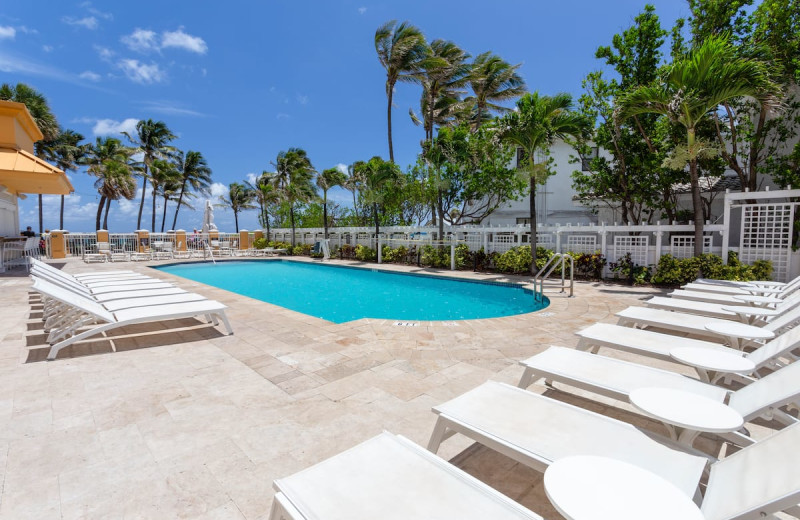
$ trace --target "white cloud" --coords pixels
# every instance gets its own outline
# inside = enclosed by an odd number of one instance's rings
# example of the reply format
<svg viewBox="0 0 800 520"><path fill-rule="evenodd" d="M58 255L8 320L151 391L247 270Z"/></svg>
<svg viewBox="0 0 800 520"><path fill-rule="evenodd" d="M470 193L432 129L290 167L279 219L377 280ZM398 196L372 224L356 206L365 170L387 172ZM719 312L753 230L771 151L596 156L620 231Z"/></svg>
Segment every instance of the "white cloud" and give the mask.
<svg viewBox="0 0 800 520"><path fill-rule="evenodd" d="M83 72L78 76L82 79L84 79L95 82L99 81L102 77L100 75L94 72L88 70Z"/></svg>
<svg viewBox="0 0 800 520"><path fill-rule="evenodd" d="M95 49L101 59L105 61L109 61L114 55L113 51L105 47L99 46L94 46Z"/></svg>
<svg viewBox="0 0 800 520"><path fill-rule="evenodd" d="M255 173L248 173L246 176L246 180L253 185L255 185L257 181L258 177Z"/></svg>
<svg viewBox="0 0 800 520"><path fill-rule="evenodd" d="M209 190L212 198L212 202L216 202L219 197L224 195L228 195L229 191L229 187L221 183L216 182L211 185Z"/></svg>
<svg viewBox="0 0 800 520"><path fill-rule="evenodd" d="M16 34L16 28L9 26L0 26L0 39L14 39Z"/></svg>
<svg viewBox="0 0 800 520"><path fill-rule="evenodd" d="M158 83L166 79L166 74L156 63L146 64L134 59L122 59L117 65L131 81L142 84L147 84Z"/></svg>
<svg viewBox="0 0 800 520"><path fill-rule="evenodd" d="M357 8L358 13L361 15L365 14L367 10L367 7L362 7L364 6Z"/></svg>
<svg viewBox="0 0 800 520"><path fill-rule="evenodd" d="M337 163L335 167L342 173L346 175L348 175L349 174L347 165L343 163Z"/></svg>
<svg viewBox="0 0 800 520"><path fill-rule="evenodd" d="M134 51L144 53L159 50L156 34L154 31L137 28L129 35L123 36L120 40L129 48Z"/></svg>
<svg viewBox="0 0 800 520"><path fill-rule="evenodd" d="M98 26L98 20L93 16L86 17L82 18L78 18L66 16L62 18L62 22L69 25L83 27L90 30L95 30Z"/></svg>
<svg viewBox="0 0 800 520"><path fill-rule="evenodd" d="M38 30L31 28L27 28L29 27L22 25L24 26L17 26L16 29L19 32L25 34L38 34Z"/></svg>
<svg viewBox="0 0 800 520"><path fill-rule="evenodd" d="M206 42L200 37L189 35L183 31L183 27L179 27L177 31L166 31L162 33L161 48L168 48L172 47L182 49L199 54L205 54L208 48Z"/></svg>
<svg viewBox="0 0 800 520"><path fill-rule="evenodd" d="M93 7L91 2L82 2L79 6L84 8L90 13L101 18L108 20L113 20L113 14L101 11Z"/></svg>
<svg viewBox="0 0 800 520"><path fill-rule="evenodd" d="M155 112L168 115L201 117L205 117L206 114L187 108L182 107L179 103L168 101L146 101L141 104L148 112Z"/></svg>
<svg viewBox="0 0 800 520"><path fill-rule="evenodd" d="M97 136L110 135L119 135L125 132L132 134L135 134L136 130L136 125L139 120L134 118L129 118L122 121L118 121L110 119L102 119L96 120L93 129L93 134Z"/></svg>
<svg viewBox="0 0 800 520"><path fill-rule="evenodd" d="M43 51L47 53L49 53L53 51L54 49L52 46L48 45L43 45L42 48Z"/></svg>
<svg viewBox="0 0 800 520"><path fill-rule="evenodd" d="M296 100L301 104L304 105L308 104L309 100L309 96L298 93L296 96Z"/></svg>
<svg viewBox="0 0 800 520"><path fill-rule="evenodd" d="M279 113L276 115L276 119L280 120L285 119L289 119L290 117L290 115L285 113Z"/></svg>

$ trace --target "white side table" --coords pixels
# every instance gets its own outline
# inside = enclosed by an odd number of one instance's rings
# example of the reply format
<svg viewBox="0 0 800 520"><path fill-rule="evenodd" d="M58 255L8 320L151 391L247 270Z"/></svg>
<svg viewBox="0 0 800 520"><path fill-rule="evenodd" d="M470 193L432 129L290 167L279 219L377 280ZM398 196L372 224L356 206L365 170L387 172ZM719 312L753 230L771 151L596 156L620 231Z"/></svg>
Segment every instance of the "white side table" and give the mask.
<svg viewBox="0 0 800 520"><path fill-rule="evenodd" d="M714 382L720 377L728 373L749 374L755 370L755 364L749 359L743 356L741 352L730 349L730 353L723 350L711 348L685 347L678 347L670 350L670 356L680 362L694 367L703 382Z"/></svg>
<svg viewBox="0 0 800 520"><path fill-rule="evenodd" d="M594 456L573 456L559 459L548 467L544 475L544 483L546 494L557 511L569 520L704 520L700 510L689 497L668 481L657 475L635 465L609 458Z"/></svg>
<svg viewBox="0 0 800 520"><path fill-rule="evenodd" d="M722 433L736 431L744 425L744 418L734 409L718 401L690 392L668 388L641 388L630 392L629 401L638 409L647 415L663 422L667 428L672 439L688 446L692 446L694 439L702 432Z"/></svg>
<svg viewBox="0 0 800 520"><path fill-rule="evenodd" d="M742 350L745 344L742 340L766 340L774 338L775 333L759 327L731 321L731 322L723 324L715 323L705 324L705 328L710 331L721 335L727 337L732 347Z"/></svg>
<svg viewBox="0 0 800 520"><path fill-rule="evenodd" d="M723 306L722 309L728 311L736 313L744 324L752 324L757 320L762 318L773 317L782 313L775 309L760 307L756 307L744 305Z"/></svg>

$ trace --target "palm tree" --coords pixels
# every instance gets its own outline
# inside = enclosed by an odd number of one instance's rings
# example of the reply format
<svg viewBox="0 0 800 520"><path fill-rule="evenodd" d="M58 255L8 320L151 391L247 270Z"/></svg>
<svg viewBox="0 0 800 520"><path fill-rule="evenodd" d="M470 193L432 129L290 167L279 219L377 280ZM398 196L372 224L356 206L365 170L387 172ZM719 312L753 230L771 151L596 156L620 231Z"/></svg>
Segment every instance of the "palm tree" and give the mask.
<svg viewBox="0 0 800 520"><path fill-rule="evenodd" d="M348 176L343 185L343 187L352 193L353 199L353 210L356 222L360 222L360 218L358 208L357 194L361 189L363 185L362 167L364 163L363 161L357 161L348 166Z"/></svg>
<svg viewBox="0 0 800 520"><path fill-rule="evenodd" d="M549 157L549 149L556 139L585 137L589 129L589 124L578 114L571 111L572 99L569 94L562 93L552 96L540 96L538 92L525 94L517 103L517 110L507 114L500 120L499 137L503 140L522 149L525 157L518 167L529 175L530 190L529 200L531 233L531 275L536 274L536 254L537 232L536 201L537 185L543 183L551 173L549 167L552 161Z"/></svg>
<svg viewBox="0 0 800 520"><path fill-rule="evenodd" d="M736 48L726 37L713 36L706 39L668 67L662 79L649 86L640 86L619 99L616 108L616 116L619 121L641 114L650 113L666 115L670 121L686 129L686 149L679 150L688 160L694 219L694 256L702 255L703 239L703 203L700 190L698 170L698 155L709 146L696 138L696 128L699 123L722 104L733 99L747 96L757 99L763 107L768 108L775 104L780 88L770 80L768 68L763 62L739 56Z"/></svg>
<svg viewBox="0 0 800 520"><path fill-rule="evenodd" d="M267 240L269 241L270 233L269 213L272 206L276 203L280 201L281 195L276 186L273 178L274 174L266 171L263 171L260 177L256 180L255 184L248 182L244 183L255 193L255 199L259 207L259 222L261 226L265 227Z"/></svg>
<svg viewBox="0 0 800 520"><path fill-rule="evenodd" d="M438 39L430 43L430 55L422 61L420 69L416 74L418 82L422 85L422 93L420 103L420 109L426 142L432 140L434 126L443 124L450 121L461 100L462 88L469 78L471 67L467 62L470 55L450 41ZM417 124L421 123L419 118L411 111L412 120Z"/></svg>
<svg viewBox="0 0 800 520"><path fill-rule="evenodd" d="M182 181L177 204L172 225L172 229L176 229L179 209L184 204L183 200L185 196L189 196L186 192L187 188L199 193L206 194L211 186L211 176L212 172L200 151L189 151L185 153L179 151L176 155L175 162L178 169L182 176Z"/></svg>
<svg viewBox="0 0 800 520"><path fill-rule="evenodd" d="M145 198L146 187L150 168L154 160L167 158L175 151L174 147L168 145L169 142L176 138L163 121L155 121L150 119L146 120L140 120L136 125L136 135L132 136L125 132L124 134L133 144L137 146L139 151L143 153L143 158L144 168L142 172L142 193L137 221L137 229L140 229Z"/></svg>
<svg viewBox="0 0 800 520"><path fill-rule="evenodd" d="M43 159L47 159L46 143L54 141L58 136L60 129L56 117L52 112L46 98L40 93L26 84L20 83L13 86L7 83L0 86L0 100L12 101L22 103L26 106L37 126L43 135L43 139L34 144L35 155ZM42 194L38 194L39 234L43 233L43 199Z"/></svg>
<svg viewBox="0 0 800 520"><path fill-rule="evenodd" d="M95 186L101 196L96 217L96 229L101 229L101 218L104 207L106 210L106 216L104 226L106 230L108 210L111 201L124 197L130 200L135 196L135 186L129 161L133 151L129 148L125 147L120 140L113 138L106 138L98 137L94 145L87 147L86 155L82 158L82 164L88 165L88 174L98 177Z"/></svg>
<svg viewBox="0 0 800 520"><path fill-rule="evenodd" d="M188 203L187 201L179 201L179 197L175 196L180 192L182 184L180 173L175 178L167 179L161 184L160 193L163 199L162 218L160 231L163 233L165 229L166 216L167 212L168 202L173 201L186 206L190 209L194 209Z"/></svg>
<svg viewBox="0 0 800 520"><path fill-rule="evenodd" d="M402 173L399 167L394 163L390 161L384 161L381 157L375 156L365 163L363 163L364 187L364 196L367 202L372 205L376 237L376 243L380 232L379 206L383 201L388 191L393 187L398 185L401 181Z"/></svg>
<svg viewBox="0 0 800 520"><path fill-rule="evenodd" d="M421 60L425 57L427 49L424 36L419 29L406 22L398 24L396 20L391 20L378 28L375 33L374 43L380 63L386 70L387 119L389 152L390 161L394 162L392 138L392 102L395 86L398 81L409 82L415 81L415 74L419 67Z"/></svg>
<svg viewBox="0 0 800 520"><path fill-rule="evenodd" d="M239 233L238 218L238 214L242 211L257 208L253 203L255 196L253 191L249 189L243 184L234 182L229 185L229 191L228 196L220 196L221 206L230 208L234 213L236 233Z"/></svg>
<svg viewBox="0 0 800 520"><path fill-rule="evenodd" d="M84 138L81 134L69 129L61 129L58 135L54 140L44 142L43 147L43 152L48 160L55 163L57 167L64 171L76 171L79 163L86 152L86 147L79 144ZM60 208L59 229L64 229L64 214L65 196L61 194L60 201Z"/></svg>
<svg viewBox="0 0 800 520"><path fill-rule="evenodd" d="M180 185L182 178L181 173L172 161L161 159L157 159L152 162L150 172L150 179L152 191L152 214L151 231L155 233L156 211L156 205L157 198L162 192L167 185Z"/></svg>
<svg viewBox="0 0 800 520"><path fill-rule="evenodd" d="M324 233L324 238L328 239L328 231L327 194L328 190L335 186L342 186L347 179L346 175L336 167L325 170L316 177L316 186L321 189L323 193L323 211Z"/></svg>
<svg viewBox="0 0 800 520"><path fill-rule="evenodd" d="M516 73L521 64L512 65L490 52L486 52L477 56L473 63L469 79L469 84L475 96L465 100L474 105L473 126L474 131L485 121L491 111L503 113L510 110L496 103L515 99L525 93L526 86L524 80Z"/></svg>
<svg viewBox="0 0 800 520"><path fill-rule="evenodd" d="M295 221L294 208L296 203L308 202L317 196L313 183L313 175L315 171L305 150L297 148L291 148L287 151L281 151L273 165L275 169L273 181L280 194L283 201L289 206L292 231L292 246L295 247Z"/></svg>

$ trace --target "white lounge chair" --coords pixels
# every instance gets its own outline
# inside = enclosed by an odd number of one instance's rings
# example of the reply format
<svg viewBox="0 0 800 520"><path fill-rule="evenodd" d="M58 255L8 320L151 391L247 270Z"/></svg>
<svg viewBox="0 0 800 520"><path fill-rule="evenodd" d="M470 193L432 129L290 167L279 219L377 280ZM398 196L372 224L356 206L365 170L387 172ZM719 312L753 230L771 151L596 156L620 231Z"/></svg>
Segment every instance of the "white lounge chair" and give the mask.
<svg viewBox="0 0 800 520"><path fill-rule="evenodd" d="M434 519L471 520L541 520L540 516L532 512L473 477L401 436L383 433L317 464L288 477L276 480L273 486L277 490L268 520L430 520Z"/></svg>
<svg viewBox="0 0 800 520"><path fill-rule="evenodd" d="M742 316L746 316L744 307L749 307L746 303L735 299L721 303L655 296L644 302L648 307L700 315L723 319L740 320ZM800 304L800 294L795 293L776 305L774 309L770 309L769 312L764 313L757 307L753 314L758 316L761 312L763 321L768 321L773 317L783 314ZM733 312L727 308L737 307L740 312Z"/></svg>
<svg viewBox="0 0 800 520"><path fill-rule="evenodd" d="M166 288L174 287L173 284L152 278L132 279L123 279L112 281L105 280L101 282L92 282L86 283L73 279L66 273L56 273L40 270L36 267L33 267L31 274L42 278L64 287L72 289L78 292L86 292L95 295L111 292L123 291L128 290L133 291L149 289Z"/></svg>
<svg viewBox="0 0 800 520"><path fill-rule="evenodd" d="M674 349L681 348L715 349L736 356L741 356L753 362L754 369L751 375L758 378L758 371L764 368L776 369L786 365L780 359L784 357L794 360L793 350L800 348L800 327L789 329L752 352L746 353L713 342L674 336L667 334L604 323L598 323L575 333L581 338L576 349L597 353L601 347L633 353L648 357L680 363L670 354ZM698 367L698 372L702 375L703 369ZM719 373L718 378L723 377L727 374ZM741 380L740 375L731 376Z"/></svg>
<svg viewBox="0 0 800 520"><path fill-rule="evenodd" d="M59 301L83 314L82 319L77 319L55 332L51 331L48 339L51 344L48 360L54 360L60 350L78 341L124 326L141 323L166 321L203 315L216 326L219 319L224 324L228 334L234 334L225 313L226 306L213 300L146 306L122 309L113 313L94 300L49 284L49 287L39 286L36 290L46 297ZM91 322L98 322L100 325L78 332Z"/></svg>
<svg viewBox="0 0 800 520"><path fill-rule="evenodd" d="M709 292L721 294L752 294L755 292L772 292L780 297L784 297L796 291L800 286L800 276L787 283L781 284L774 282L749 282L733 283L729 282L725 284L718 283L714 284L706 282L693 282L680 287L685 290Z"/></svg>
<svg viewBox="0 0 800 520"><path fill-rule="evenodd" d="M707 324L722 328L731 326L731 320L718 319L690 314L643 307L631 306L617 313L619 325L635 327L655 327L672 333L689 334L694 334L713 341L720 341L722 335L710 331L706 328ZM759 328L777 334L787 328L795 325L800 319L800 307L796 307L776 317Z"/></svg>
<svg viewBox="0 0 800 520"><path fill-rule="evenodd" d="M556 460L573 455L596 455L614 458L632 463L659 475L671 482L689 496L693 496L707 460L698 453L678 452L676 443L623 422L594 412L505 384L491 381L432 409L439 416L428 445L429 451L437 452L442 441L456 433L460 433L537 471L543 471Z"/></svg>
<svg viewBox="0 0 800 520"><path fill-rule="evenodd" d="M770 374L736 391L731 391L676 373L567 348L553 346L541 353L520 362L525 368L518 387L526 389L533 381L543 378L550 384L556 381L627 402L630 394L636 389L654 387L667 388L689 392L720 402L725 402L747 421L760 417L770 417L787 424L797 422L795 418L780 410L782 406L796 402L800 397L800 363L793 363ZM747 436L735 432L717 434L742 446L752 442Z"/></svg>

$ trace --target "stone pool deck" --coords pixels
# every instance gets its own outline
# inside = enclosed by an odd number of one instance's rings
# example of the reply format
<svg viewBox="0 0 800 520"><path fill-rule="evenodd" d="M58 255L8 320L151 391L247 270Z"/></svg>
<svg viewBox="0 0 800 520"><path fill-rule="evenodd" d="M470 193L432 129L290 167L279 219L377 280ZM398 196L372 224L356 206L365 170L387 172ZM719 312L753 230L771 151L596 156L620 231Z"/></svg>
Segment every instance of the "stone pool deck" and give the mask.
<svg viewBox="0 0 800 520"><path fill-rule="evenodd" d="M398 326L395 321L365 319L339 325L147 268L139 263L85 265L78 259L49 262L71 273L131 268L225 303L236 335L230 336L197 320L183 320L182 328L165 330L160 323L119 329L109 336L67 348L52 362L47 362L39 300L30 290L30 280L18 272L0 276L0 481L0 518L130 518L267 519L272 499L272 480L295 472L388 429L426 446L436 419L430 408L491 379L516 384L523 370L516 363L552 345L575 346L574 332L598 321L615 322L614 313L661 291L608 284L577 282L574 299L550 292L551 306L542 312L504 318L455 322L421 322L414 326ZM542 491L542 475L456 435L444 443L440 455L550 520L559 518ZM560 386L555 390L536 384L529 389L664 433L663 427L632 412L628 405ZM710 437L702 437L697 445L711 454L726 448ZM659 367L660 361L604 350L605 354ZM498 275L454 273L465 278L508 280ZM753 426L754 437L768 434L769 426ZM382 266L401 271L422 271L414 267Z"/></svg>

